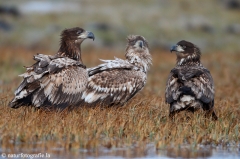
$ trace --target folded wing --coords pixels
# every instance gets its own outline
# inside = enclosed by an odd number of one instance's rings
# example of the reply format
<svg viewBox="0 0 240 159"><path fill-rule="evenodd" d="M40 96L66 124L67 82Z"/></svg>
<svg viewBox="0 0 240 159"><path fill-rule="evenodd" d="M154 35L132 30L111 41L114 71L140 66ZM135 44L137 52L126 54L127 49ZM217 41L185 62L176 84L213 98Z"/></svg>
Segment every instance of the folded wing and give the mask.
<svg viewBox="0 0 240 159"><path fill-rule="evenodd" d="M171 103L179 98L181 94L192 94L198 99L202 101L204 103L209 103L214 100L214 87L213 80L209 71L203 67L199 67L194 69L189 69L188 71L184 71L176 69L173 69L170 74L167 83L167 85L165 93L166 102L170 104Z"/></svg>
<svg viewBox="0 0 240 159"><path fill-rule="evenodd" d="M138 91L142 89L146 82L146 73L142 72L138 68L124 60L119 59L115 58L115 60L104 60L105 63L93 68L88 69L89 75L88 83L86 91L83 94L82 98L85 102L94 104L100 103L106 105L112 105L123 104L133 97Z"/></svg>
<svg viewBox="0 0 240 159"><path fill-rule="evenodd" d="M210 73L207 69L203 68L201 69L202 73L203 74L199 74L199 76L195 76L188 81L184 83L185 86L190 87L192 91L195 95L197 99L201 100L202 102L207 104L208 103L212 102L214 99L214 85L212 77Z"/></svg>
<svg viewBox="0 0 240 159"><path fill-rule="evenodd" d="M177 74L176 74L172 71L171 71L167 81L165 93L165 101L170 104L171 103L174 101L176 101L179 97L181 93L179 90L179 89L183 84L179 82Z"/></svg>
<svg viewBox="0 0 240 159"><path fill-rule="evenodd" d="M92 68L88 68L87 70L90 77L91 76L95 74L100 73L100 72L114 69L124 69L135 70L139 70L139 68L133 65L127 61L125 60L120 59L115 57L115 60L100 60L104 62L104 63Z"/></svg>
<svg viewBox="0 0 240 159"><path fill-rule="evenodd" d="M84 65L83 65L78 61L73 60L65 57L61 58L55 58L45 55L39 54L33 57L37 62L32 66L27 68L27 72L21 75L24 78L23 81L15 92L15 97L11 103L10 101L10 107L14 108L18 108L19 106L26 105L34 105L35 107L39 107L45 105L63 106L67 105L75 104L80 101L83 90L86 88L88 75Z"/></svg>

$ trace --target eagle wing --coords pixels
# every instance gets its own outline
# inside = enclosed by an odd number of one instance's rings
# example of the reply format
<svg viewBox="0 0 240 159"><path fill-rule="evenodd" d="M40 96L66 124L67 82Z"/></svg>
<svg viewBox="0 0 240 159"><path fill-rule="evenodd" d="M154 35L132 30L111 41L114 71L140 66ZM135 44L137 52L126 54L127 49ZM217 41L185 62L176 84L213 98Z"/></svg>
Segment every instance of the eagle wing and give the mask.
<svg viewBox="0 0 240 159"><path fill-rule="evenodd" d="M184 82L184 86L191 88L191 91L195 94L196 98L200 100L204 103L209 103L213 101L214 99L214 93L215 95L214 88L214 84L213 79L210 73L206 68L200 67L195 75L192 76L192 78ZM202 73L199 73L200 72Z"/></svg>
<svg viewBox="0 0 240 159"><path fill-rule="evenodd" d="M165 93L165 98L167 103L169 103L169 104L178 99L181 94L186 94L195 96L198 99L205 103L208 103L214 100L214 86L212 77L210 73L206 68L202 67L197 67L195 68L183 69L179 69L175 68L171 71L167 82L167 85Z"/></svg>
<svg viewBox="0 0 240 159"><path fill-rule="evenodd" d="M84 65L79 62L66 57L62 58L56 58L52 59L51 57L46 55L39 54L33 57L37 62L32 66L27 68L27 72L21 75L24 79L20 85L15 92L15 97L11 103L10 102L10 107L17 108L22 105L33 105L37 107L44 105L64 105L68 104L69 105L74 104L81 99L82 92L86 88L88 75Z"/></svg>
<svg viewBox="0 0 240 159"><path fill-rule="evenodd" d="M165 93L165 101L170 104L171 103L179 98L179 97L181 93L179 90L179 89L182 85L183 84L179 82L178 77L178 73L176 69L172 69L170 73L167 81Z"/></svg>
<svg viewBox="0 0 240 159"><path fill-rule="evenodd" d="M85 102L90 103L100 103L108 105L119 104L123 104L133 97L135 94L143 88L146 82L146 73L141 71L136 68L131 64L124 60L118 59L110 60L104 61L105 63L93 68L88 69L89 73L88 85L86 90L83 94L82 98Z"/></svg>
<svg viewBox="0 0 240 159"><path fill-rule="evenodd" d="M99 65L95 67L89 68L87 69L89 76L99 73L103 71L115 69L121 68L119 69L128 69L139 70L139 68L133 65L127 61L125 60L120 59L115 57L115 60L100 60L104 62L104 63Z"/></svg>

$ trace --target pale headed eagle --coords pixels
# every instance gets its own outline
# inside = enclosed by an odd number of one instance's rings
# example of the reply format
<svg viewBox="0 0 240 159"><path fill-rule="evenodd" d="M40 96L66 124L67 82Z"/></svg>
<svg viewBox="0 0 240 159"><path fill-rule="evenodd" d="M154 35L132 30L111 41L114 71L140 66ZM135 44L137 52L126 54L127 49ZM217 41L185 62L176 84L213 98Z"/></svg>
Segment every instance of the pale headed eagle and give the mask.
<svg viewBox="0 0 240 159"><path fill-rule="evenodd" d="M82 61L81 56L81 44L85 39L89 38L94 40L94 34L79 27L63 30L61 34L61 38L60 47L58 51L54 56L48 55L38 54L33 57L37 62L30 67L28 67L25 73L21 75L24 78L22 82L15 92L15 98L8 104L12 108L17 108L22 106L31 105L35 107L50 106L61 108L65 108L69 105L73 105L77 104L81 100L81 96L87 85L88 78L88 74L85 66Z"/></svg>
<svg viewBox="0 0 240 159"><path fill-rule="evenodd" d="M126 49L126 55L125 53L126 60L124 60L117 58L113 60L102 60L104 63L92 68L88 69L89 78L88 79L88 84L86 89L83 94L82 99L87 103L94 106L97 105L107 106L118 105L123 105L129 100L145 86L147 78L147 73L149 69L152 62L152 58L149 52L148 44L144 37L137 35L130 35L127 39L128 41Z"/></svg>
<svg viewBox="0 0 240 159"><path fill-rule="evenodd" d="M213 109L214 105L214 86L213 79L208 69L203 66L200 60L201 54L200 49L195 45L188 41L182 40L177 43L176 45L172 46L171 51L175 51L177 56L177 63L175 67L171 71L167 81L165 95L166 102L170 105L170 112L169 116L172 118L176 112L184 110L188 110L192 112L200 108L206 111L206 115L212 116L213 119L217 120L217 117Z"/></svg>

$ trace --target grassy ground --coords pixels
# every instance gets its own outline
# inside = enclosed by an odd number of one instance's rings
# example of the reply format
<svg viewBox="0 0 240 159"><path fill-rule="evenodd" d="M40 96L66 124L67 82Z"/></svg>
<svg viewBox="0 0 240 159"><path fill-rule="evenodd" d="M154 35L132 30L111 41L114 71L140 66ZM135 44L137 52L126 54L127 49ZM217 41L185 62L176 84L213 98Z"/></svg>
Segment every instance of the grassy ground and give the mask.
<svg viewBox="0 0 240 159"><path fill-rule="evenodd" d="M144 156L146 149L148 143L153 143L156 149L168 149L177 154L187 157L197 157L195 151L189 151L185 154L179 154L178 149L187 145L190 150L199 150L201 145L215 146L219 145L226 147L230 145L237 145L240 141L240 79L239 65L240 53L232 53L212 52L207 54L203 54L202 60L204 64L211 72L214 79L216 91L215 107L219 120L213 121L206 119L201 111L194 114L183 112L178 115L175 121L171 121L168 117L168 112L169 106L165 104L164 95L165 84L168 74L175 63L175 55L159 50L152 50L153 61L153 65L148 75L147 85L139 94L123 107L115 107L103 109L98 107L94 108L87 108L83 107L73 111L53 112L38 110L31 108L10 109L7 105L13 96L13 92L22 79L16 75L24 72L23 65L31 65L33 62L32 55L38 52L46 54L53 54L52 52L41 50L30 50L18 48L6 48L1 48L0 71L0 146L3 152L40 152L57 153L56 148L66 151L58 152L66 155L68 152L79 154L79 149L85 149L91 151L97 156L101 147L108 149L130 147L135 147L136 154L134 156ZM105 59L112 59L114 56L123 58L123 53L112 50L88 50L84 49L83 58L87 66L93 66L99 64L98 58ZM133 157L132 154L124 154L128 157Z"/></svg>

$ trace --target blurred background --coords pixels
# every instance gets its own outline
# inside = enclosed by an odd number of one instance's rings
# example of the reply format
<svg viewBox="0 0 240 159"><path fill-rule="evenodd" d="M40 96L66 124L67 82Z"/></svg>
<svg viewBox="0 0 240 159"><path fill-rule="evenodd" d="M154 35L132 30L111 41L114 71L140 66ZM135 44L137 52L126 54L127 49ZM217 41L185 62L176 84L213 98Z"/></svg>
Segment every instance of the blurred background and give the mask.
<svg viewBox="0 0 240 159"><path fill-rule="evenodd" d="M100 63L99 59L113 59L114 56L124 58L126 42L126 37L130 34L138 34L143 36L148 40L151 52L153 56L153 66L150 71L150 74L147 88L151 91L164 93L165 81L171 69L175 64L175 55L169 53L170 46L184 39L192 42L201 48L203 55L203 64L212 71L215 78L222 76L224 71L227 72L226 76L224 80L227 86L232 84L232 79L228 77L232 70L236 71L240 67L239 63L240 55L240 0L204 0L200 1L184 0L154 0L150 1L146 0L103 0L99 1L91 0L70 1L56 0L7 0L0 0L0 83L12 84L13 80L17 82L11 89L12 92L22 79L16 75L23 73L26 69L21 66L28 66L33 64L32 56L37 53L54 55L59 48L60 34L63 29L79 26L94 33L96 38L94 42L90 40L86 40L82 45L82 58L87 67L91 67ZM162 82L159 82L159 77L162 77ZM236 81L238 84L238 79L236 76ZM223 84L222 80L219 85Z"/></svg>
<svg viewBox="0 0 240 159"><path fill-rule="evenodd" d="M240 49L239 41L240 33L240 0L202 0L201 2L188 0L154 0L150 1L146 0L117 0L113 1L109 0L103 0L99 1L91 0L70 1L52 0L14 0L0 0L0 33L1 35L0 46L23 47L34 49L39 48L50 49L57 52L60 32L64 29L79 26L91 31L96 35L96 42L88 44L97 47L110 47L122 50L125 46L125 40L127 35L132 34L139 34L144 36L149 42L151 48L169 49L170 45L175 43L183 39L191 41L198 45L205 53L213 50L217 50L234 52Z"/></svg>

